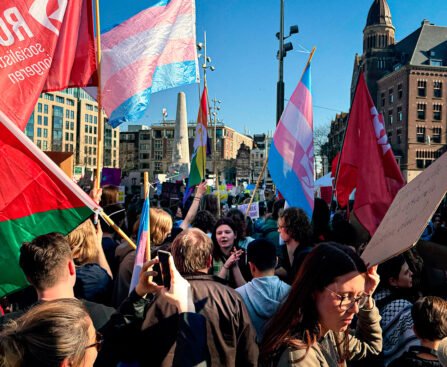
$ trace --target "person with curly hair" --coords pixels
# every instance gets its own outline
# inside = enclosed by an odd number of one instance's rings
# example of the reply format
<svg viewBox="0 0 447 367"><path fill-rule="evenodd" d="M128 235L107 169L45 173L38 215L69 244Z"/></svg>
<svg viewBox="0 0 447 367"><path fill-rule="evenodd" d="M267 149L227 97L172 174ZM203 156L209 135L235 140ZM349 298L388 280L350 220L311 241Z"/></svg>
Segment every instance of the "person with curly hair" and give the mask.
<svg viewBox="0 0 447 367"><path fill-rule="evenodd" d="M310 221L306 214L302 209L294 207L290 207L279 212L278 225L278 231L281 238L286 244L282 248L280 259L280 265L276 272L277 275L288 284L292 284L298 271L306 256L312 250L311 235L312 231Z"/></svg>

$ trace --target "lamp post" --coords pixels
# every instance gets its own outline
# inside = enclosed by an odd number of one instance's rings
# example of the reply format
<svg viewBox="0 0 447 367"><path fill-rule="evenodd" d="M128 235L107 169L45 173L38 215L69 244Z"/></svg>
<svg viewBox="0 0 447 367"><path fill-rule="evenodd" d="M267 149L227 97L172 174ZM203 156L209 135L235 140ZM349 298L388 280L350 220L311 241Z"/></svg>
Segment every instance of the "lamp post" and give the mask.
<svg viewBox="0 0 447 367"><path fill-rule="evenodd" d="M279 41L279 49L277 53L277 58L279 62L279 75L277 85L277 98L276 121L277 125L284 109L284 92L283 69L283 60L286 56L288 51L292 51L293 47L291 42L284 43L284 40L290 37L290 36L299 32L298 26L294 25L290 27L289 34L288 36L284 36L284 0L280 0L280 31L276 35Z"/></svg>

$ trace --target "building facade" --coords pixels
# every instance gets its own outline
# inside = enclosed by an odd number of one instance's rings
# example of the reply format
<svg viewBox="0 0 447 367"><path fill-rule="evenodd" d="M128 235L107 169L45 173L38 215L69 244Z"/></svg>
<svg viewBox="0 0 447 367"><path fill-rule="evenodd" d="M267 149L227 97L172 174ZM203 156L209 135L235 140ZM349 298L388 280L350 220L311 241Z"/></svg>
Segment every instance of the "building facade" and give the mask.
<svg viewBox="0 0 447 367"><path fill-rule="evenodd" d="M360 70L364 71L369 90L377 108L383 115L386 129L391 146L405 178L409 181L418 175L423 169L427 167L446 150L447 113L446 109L447 95L446 85L447 81L447 27L437 26L426 20L422 21L421 26L399 42L395 42L394 37L395 29L391 20L391 12L386 0L375 0L371 6L364 31L363 52L362 56L355 55L351 92L352 98Z"/></svg>
<svg viewBox="0 0 447 367"><path fill-rule="evenodd" d="M133 170L148 171L151 180L154 180L157 174L167 174L173 176L176 172L170 172L172 161L172 153L174 145L174 136L175 122L169 120L158 124L154 124L149 127L145 125L144 129L140 129L141 125L134 127L129 124L129 131L120 133L121 145L121 154L125 154L126 158L121 160L121 167L125 172ZM253 146L253 140L251 137L241 134L233 129L222 124L217 124L216 129L216 164L218 173L221 174L228 169L228 161L236 158L238 149L242 143L246 144L251 149ZM188 139L190 155L192 155L194 150L194 144L196 123L188 123ZM207 159L207 174L213 174L214 170L214 158L212 154ZM208 127L208 134L211 150L213 149L214 127ZM132 158L134 162L129 162Z"/></svg>
<svg viewBox="0 0 447 367"><path fill-rule="evenodd" d="M96 170L97 162L98 104L82 89L73 88L62 91L47 93L43 93L39 98L25 130L26 134L38 147L44 151L67 152L73 153L74 166L92 171ZM104 144L103 167L119 167L119 128L113 129L107 122L107 117L103 113L104 129L103 140Z"/></svg>

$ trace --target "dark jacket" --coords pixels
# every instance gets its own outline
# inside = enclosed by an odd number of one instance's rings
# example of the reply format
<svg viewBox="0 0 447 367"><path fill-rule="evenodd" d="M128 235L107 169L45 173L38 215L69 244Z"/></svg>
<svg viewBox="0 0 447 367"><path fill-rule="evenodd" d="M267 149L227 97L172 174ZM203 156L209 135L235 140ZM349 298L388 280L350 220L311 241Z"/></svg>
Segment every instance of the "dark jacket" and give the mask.
<svg viewBox="0 0 447 367"><path fill-rule="evenodd" d="M423 353L430 354L437 358L436 351L432 349L421 346L413 346L409 348L409 351L405 352L403 355L391 362L388 366L391 367L442 367L441 363L437 360L430 360L421 358L417 355Z"/></svg>
<svg viewBox="0 0 447 367"><path fill-rule="evenodd" d="M255 341L256 333L250 322L250 318L241 298L237 292L219 282L218 278L210 275L198 274L196 275L183 275L190 283L197 314L203 315L206 319L208 355L204 362L210 366L256 366L258 358L258 348ZM148 308L142 328L143 332L141 338L144 344L151 346L151 354L147 361L147 366L171 366L173 362L174 351L178 328L178 316L175 308L157 298Z"/></svg>
<svg viewBox="0 0 447 367"><path fill-rule="evenodd" d="M312 246L300 244L297 247L294 252L294 259L291 265L290 262L287 249L287 245L282 245L282 255L280 259L280 266L284 268L287 272L287 276L285 279L281 279L290 285L292 284L304 260L308 253L312 250Z"/></svg>

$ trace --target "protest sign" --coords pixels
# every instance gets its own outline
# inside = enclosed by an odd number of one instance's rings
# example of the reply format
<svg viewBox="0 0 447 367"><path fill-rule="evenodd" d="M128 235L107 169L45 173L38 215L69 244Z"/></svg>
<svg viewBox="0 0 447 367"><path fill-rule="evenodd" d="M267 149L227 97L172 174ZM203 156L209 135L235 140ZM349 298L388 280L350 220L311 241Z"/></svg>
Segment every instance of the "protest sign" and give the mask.
<svg viewBox="0 0 447 367"><path fill-rule="evenodd" d="M372 265L378 264L412 247L418 241L421 234L447 191L447 154L445 153L414 179L401 189L398 193L377 230L364 251L362 257L367 264Z"/></svg>
<svg viewBox="0 0 447 367"><path fill-rule="evenodd" d="M125 202L125 193L126 187L124 186L118 186L119 189L118 194L118 198L117 202L121 204L124 204Z"/></svg>
<svg viewBox="0 0 447 367"><path fill-rule="evenodd" d="M249 212L249 217L253 219L255 219L259 218L259 202L255 202L251 204ZM238 210L239 210L245 215L246 211L247 213L248 204L241 204L243 205L238 205Z"/></svg>

